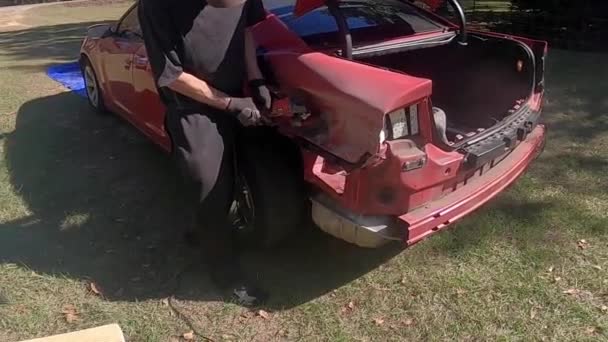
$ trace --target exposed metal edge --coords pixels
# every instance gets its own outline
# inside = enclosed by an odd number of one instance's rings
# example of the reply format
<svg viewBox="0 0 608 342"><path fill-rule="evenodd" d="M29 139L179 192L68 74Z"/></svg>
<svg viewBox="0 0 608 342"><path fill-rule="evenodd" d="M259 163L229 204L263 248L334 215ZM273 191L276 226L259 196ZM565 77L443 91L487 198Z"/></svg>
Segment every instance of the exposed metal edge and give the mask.
<svg viewBox="0 0 608 342"><path fill-rule="evenodd" d="M458 36L454 31L446 33L437 36L411 41L396 43L382 43L354 48L352 53L354 57L363 58L371 55L395 53L416 49L432 47L449 44L451 42Z"/></svg>

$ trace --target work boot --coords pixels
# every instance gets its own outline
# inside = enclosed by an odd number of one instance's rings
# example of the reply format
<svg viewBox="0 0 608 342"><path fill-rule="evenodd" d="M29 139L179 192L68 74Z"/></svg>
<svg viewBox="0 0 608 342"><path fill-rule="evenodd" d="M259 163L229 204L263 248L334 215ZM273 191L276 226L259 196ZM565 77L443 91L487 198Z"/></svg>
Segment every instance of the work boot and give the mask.
<svg viewBox="0 0 608 342"><path fill-rule="evenodd" d="M240 305L249 307L253 307L261 305L265 303L268 299L268 294L260 288L254 286L248 285L242 285L232 288L232 296L235 301Z"/></svg>
<svg viewBox="0 0 608 342"><path fill-rule="evenodd" d="M238 262L230 262L221 264L211 265L210 270L211 279L225 297L230 297L231 300L235 300L237 304L250 307L260 305L267 301L268 297L268 294L246 278L240 268Z"/></svg>

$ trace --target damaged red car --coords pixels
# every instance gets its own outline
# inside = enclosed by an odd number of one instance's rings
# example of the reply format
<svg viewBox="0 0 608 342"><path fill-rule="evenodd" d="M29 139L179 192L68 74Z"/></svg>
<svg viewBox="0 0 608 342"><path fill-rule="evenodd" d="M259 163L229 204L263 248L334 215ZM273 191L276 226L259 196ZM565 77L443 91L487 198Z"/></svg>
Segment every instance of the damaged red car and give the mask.
<svg viewBox="0 0 608 342"><path fill-rule="evenodd" d="M363 247L375 247L394 240L410 245L450 225L496 196L519 177L544 148L545 128L539 121L543 102L546 43L530 39L468 29L465 14L457 0L447 0L446 5L457 20L449 20L407 0L264 0L268 14L266 19L253 28L260 63L274 94L272 111L266 114L272 124L264 128L246 129L258 142L239 147L235 198L231 214L242 238L263 245L274 245L291 236L311 218L320 229L339 238ZM136 4L113 25L99 25L89 28L81 48L81 63L89 101L96 110L118 113L166 151L171 151L171 142L164 129L164 108L157 94L137 20Z"/></svg>

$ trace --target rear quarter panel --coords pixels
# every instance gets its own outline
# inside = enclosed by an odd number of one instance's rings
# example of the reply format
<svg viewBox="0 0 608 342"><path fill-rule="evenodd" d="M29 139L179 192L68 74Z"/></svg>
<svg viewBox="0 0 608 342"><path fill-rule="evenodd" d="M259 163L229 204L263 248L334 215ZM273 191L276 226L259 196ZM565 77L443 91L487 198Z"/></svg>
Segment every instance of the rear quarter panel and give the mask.
<svg viewBox="0 0 608 342"><path fill-rule="evenodd" d="M375 155L379 150L379 136L384 124L384 114L422 100L431 94L431 81L389 71L340 58L323 53L312 51L276 17L272 15L254 28L254 37L266 52L266 59L282 92L291 98L301 100L321 122L313 128L292 129L293 134L300 136L326 151L350 163L357 163L368 154Z"/></svg>

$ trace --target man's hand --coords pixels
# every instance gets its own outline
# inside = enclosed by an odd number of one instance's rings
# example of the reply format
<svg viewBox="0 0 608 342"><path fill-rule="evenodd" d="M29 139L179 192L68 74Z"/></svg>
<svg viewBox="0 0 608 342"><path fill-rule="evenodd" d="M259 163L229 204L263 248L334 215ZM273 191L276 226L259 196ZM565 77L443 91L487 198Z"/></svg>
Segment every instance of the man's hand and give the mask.
<svg viewBox="0 0 608 342"><path fill-rule="evenodd" d="M250 126L257 125L261 122L262 118L259 111L254 102L253 99L248 97L249 98L230 98L227 107L227 111L234 114L239 121L243 126Z"/></svg>
<svg viewBox="0 0 608 342"><path fill-rule="evenodd" d="M256 105L263 108L267 110L271 109L272 100L270 91L266 85L265 80L261 79L250 80L249 85L252 95L252 97Z"/></svg>

